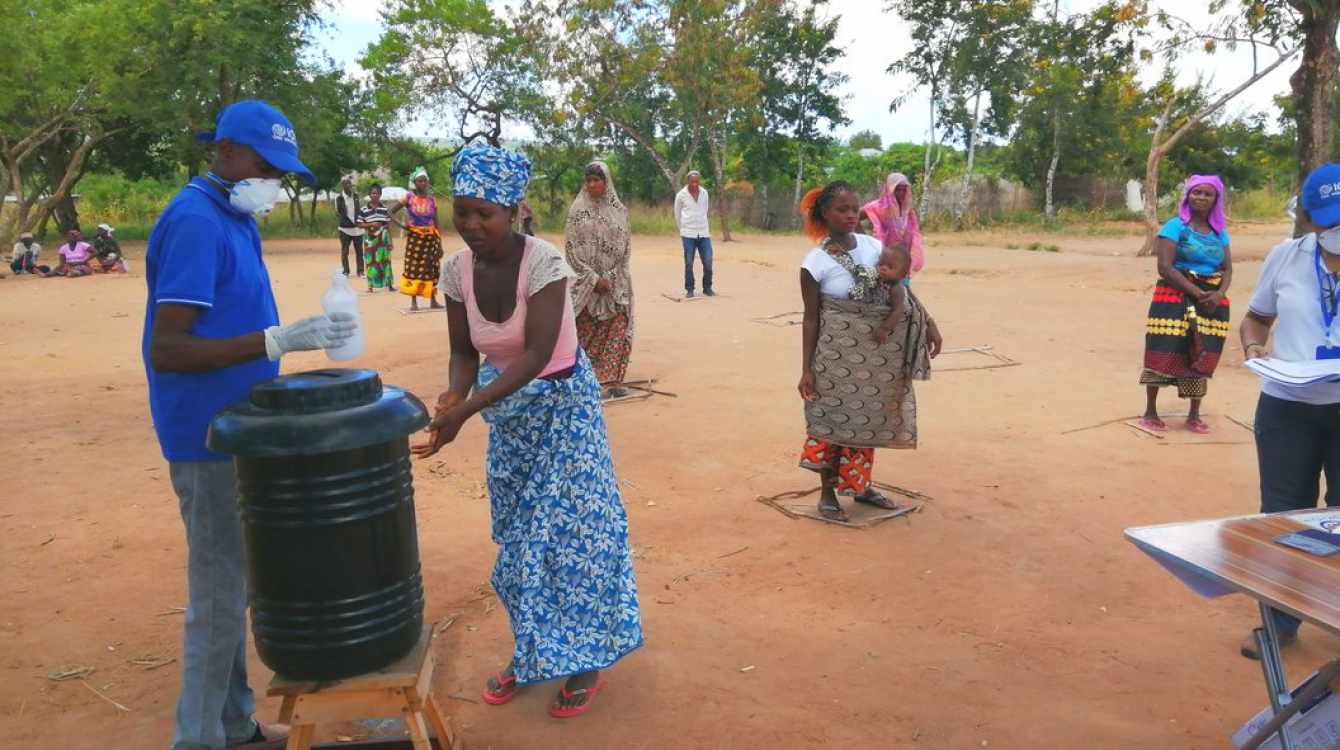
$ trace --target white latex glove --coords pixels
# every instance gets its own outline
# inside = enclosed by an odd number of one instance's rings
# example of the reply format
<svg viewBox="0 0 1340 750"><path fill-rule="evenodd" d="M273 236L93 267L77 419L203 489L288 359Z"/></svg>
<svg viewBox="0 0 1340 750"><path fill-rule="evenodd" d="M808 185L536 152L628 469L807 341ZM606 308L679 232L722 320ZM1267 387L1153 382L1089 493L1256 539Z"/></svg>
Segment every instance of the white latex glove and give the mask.
<svg viewBox="0 0 1340 750"><path fill-rule="evenodd" d="M267 356L272 361L278 360L283 354L294 351L305 351L338 348L344 345L345 340L353 336L357 326L357 322L351 313L333 313L328 315L316 315L282 326L271 326L264 331Z"/></svg>

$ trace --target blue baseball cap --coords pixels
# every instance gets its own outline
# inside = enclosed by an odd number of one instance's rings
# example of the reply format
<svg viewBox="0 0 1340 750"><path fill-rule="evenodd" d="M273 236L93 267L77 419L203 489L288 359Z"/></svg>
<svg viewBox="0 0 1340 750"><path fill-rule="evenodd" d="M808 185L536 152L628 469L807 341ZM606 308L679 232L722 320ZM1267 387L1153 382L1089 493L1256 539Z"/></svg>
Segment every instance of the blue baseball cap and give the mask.
<svg viewBox="0 0 1340 750"><path fill-rule="evenodd" d="M1340 223L1340 164L1326 163L1315 169L1308 175L1303 184L1301 199L1302 206L1308 213L1314 224L1320 227L1329 227Z"/></svg>
<svg viewBox="0 0 1340 750"><path fill-rule="evenodd" d="M315 175L299 160L296 134L289 120L277 109L267 103L256 100L243 100L235 103L222 110L217 117L215 130L199 134L196 138L202 142L211 142L225 139L251 147L269 164L279 169L296 174L310 184L315 184Z"/></svg>

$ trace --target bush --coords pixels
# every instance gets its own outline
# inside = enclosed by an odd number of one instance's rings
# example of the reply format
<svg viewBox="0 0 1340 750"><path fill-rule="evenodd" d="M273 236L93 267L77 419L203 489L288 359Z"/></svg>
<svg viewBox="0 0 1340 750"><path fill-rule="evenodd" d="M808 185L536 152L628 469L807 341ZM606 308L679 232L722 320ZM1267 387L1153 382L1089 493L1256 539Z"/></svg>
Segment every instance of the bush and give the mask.
<svg viewBox="0 0 1340 750"><path fill-rule="evenodd" d="M1287 220L1286 205L1291 196L1291 192L1265 187L1233 194L1226 204L1226 212L1231 220L1266 221L1280 221Z"/></svg>

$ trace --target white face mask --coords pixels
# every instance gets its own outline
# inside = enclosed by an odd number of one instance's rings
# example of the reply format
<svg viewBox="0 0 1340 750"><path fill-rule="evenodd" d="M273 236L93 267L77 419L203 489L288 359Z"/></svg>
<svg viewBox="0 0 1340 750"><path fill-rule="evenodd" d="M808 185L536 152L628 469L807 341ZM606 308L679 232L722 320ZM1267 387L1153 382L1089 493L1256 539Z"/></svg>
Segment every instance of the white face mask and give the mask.
<svg viewBox="0 0 1340 750"><path fill-rule="evenodd" d="M282 183L280 179L250 178L233 184L230 189L230 205L240 213L260 217L268 215L275 205L282 189Z"/></svg>
<svg viewBox="0 0 1340 750"><path fill-rule="evenodd" d="M1333 255L1340 255L1340 226L1336 226L1317 234L1317 240L1320 247L1326 252Z"/></svg>

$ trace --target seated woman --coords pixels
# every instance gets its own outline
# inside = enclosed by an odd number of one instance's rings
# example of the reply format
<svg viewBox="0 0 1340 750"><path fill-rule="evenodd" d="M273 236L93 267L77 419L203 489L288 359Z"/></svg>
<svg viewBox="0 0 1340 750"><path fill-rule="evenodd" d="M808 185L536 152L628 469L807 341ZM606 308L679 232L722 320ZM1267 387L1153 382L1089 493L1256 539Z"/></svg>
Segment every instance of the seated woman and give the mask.
<svg viewBox="0 0 1340 750"><path fill-rule="evenodd" d="M60 264L52 271L51 275L68 277L72 278L94 274L89 262L93 255L93 251L90 245L83 241L81 231L77 228L72 228L66 233L67 241L59 247L58 251L61 259Z"/></svg>
<svg viewBox="0 0 1340 750"><path fill-rule="evenodd" d="M500 547L491 582L509 616L515 647L509 664L493 676L482 696L492 706L511 701L523 685L566 679L548 713L563 719L584 713L604 684L602 671L641 645L643 638L625 516L611 458L598 385L590 361L579 347L568 283L574 274L553 245L512 229L532 166L523 155L475 143L462 150L453 160L453 226L468 246L445 261L439 278L446 298L450 344L449 387L440 397L427 442L412 449L422 459L455 439L464 423L478 413L489 426L487 478L491 503L493 539Z"/></svg>
<svg viewBox="0 0 1340 750"><path fill-rule="evenodd" d="M114 229L109 225L104 223L97 226L97 233L92 244L96 257L90 265L96 273L127 273L129 269L126 264L117 240L114 236Z"/></svg>

